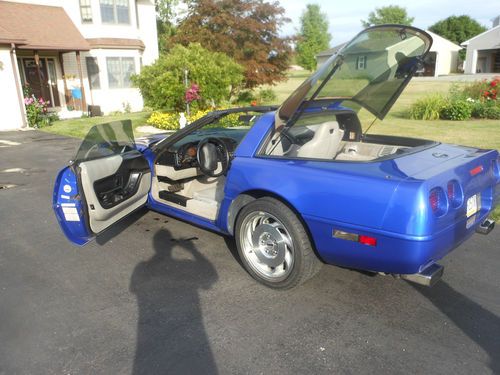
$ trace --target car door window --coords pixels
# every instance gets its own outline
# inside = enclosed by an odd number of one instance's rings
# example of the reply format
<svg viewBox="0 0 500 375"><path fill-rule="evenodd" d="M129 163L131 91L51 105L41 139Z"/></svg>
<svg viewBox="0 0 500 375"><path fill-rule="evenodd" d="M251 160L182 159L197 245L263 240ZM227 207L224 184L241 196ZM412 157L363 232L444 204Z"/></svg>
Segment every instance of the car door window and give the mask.
<svg viewBox="0 0 500 375"><path fill-rule="evenodd" d="M135 145L133 133L132 124L130 120L124 120L97 125L91 128L79 148L74 160L76 162L81 162L124 153L135 149Z"/></svg>

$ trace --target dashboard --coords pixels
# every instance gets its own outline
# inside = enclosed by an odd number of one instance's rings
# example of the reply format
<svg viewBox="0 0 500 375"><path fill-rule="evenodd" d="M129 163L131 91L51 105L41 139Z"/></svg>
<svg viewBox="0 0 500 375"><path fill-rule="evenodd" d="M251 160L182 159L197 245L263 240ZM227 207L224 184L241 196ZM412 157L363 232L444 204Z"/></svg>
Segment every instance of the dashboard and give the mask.
<svg viewBox="0 0 500 375"><path fill-rule="evenodd" d="M156 162L157 165L161 165L173 167L175 170L179 170L198 167L197 156L198 146L201 140L210 137L216 138L223 142L229 152L229 154L231 159L239 143L243 138L247 131L246 129L235 129L233 130L228 130L214 134L211 132L196 132L190 135L173 145L167 150L160 155Z"/></svg>

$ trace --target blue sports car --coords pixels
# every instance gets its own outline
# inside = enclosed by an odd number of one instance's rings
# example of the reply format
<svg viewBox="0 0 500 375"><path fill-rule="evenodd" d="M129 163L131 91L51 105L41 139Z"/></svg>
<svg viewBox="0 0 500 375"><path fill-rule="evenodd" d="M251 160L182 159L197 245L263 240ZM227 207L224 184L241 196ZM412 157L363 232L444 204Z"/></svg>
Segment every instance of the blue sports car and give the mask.
<svg viewBox="0 0 500 375"><path fill-rule="evenodd" d="M437 262L476 232L487 233L495 226L488 216L500 199L499 152L418 139L368 134L360 122L359 111L365 111L382 120L416 71L420 69L432 43L431 37L423 31L409 26L385 25L365 29L326 62L279 107L251 107L214 111L175 133L134 140L130 122L109 123L92 128L80 147L75 158L57 176L53 197L53 207L62 230L71 242L82 246L97 235L142 206L226 235L234 236L242 263L250 275L267 286L279 289L292 288L312 277L324 263L389 275L428 285L438 281L444 270Z"/></svg>

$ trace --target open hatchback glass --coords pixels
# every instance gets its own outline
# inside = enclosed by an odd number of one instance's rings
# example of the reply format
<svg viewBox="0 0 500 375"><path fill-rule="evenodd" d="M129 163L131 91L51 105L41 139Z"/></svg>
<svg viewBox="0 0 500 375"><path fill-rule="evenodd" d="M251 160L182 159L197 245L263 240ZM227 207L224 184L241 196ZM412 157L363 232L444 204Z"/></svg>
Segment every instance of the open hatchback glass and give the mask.
<svg viewBox="0 0 500 375"><path fill-rule="evenodd" d="M370 28L360 33L350 42L329 59L286 100L279 109L277 119L277 126L285 124L291 126L306 109L316 106L327 106L341 103L346 100L354 102L365 108L379 118L383 119L413 75L421 65L432 44L432 39L427 33L413 27L397 25L385 25Z"/></svg>

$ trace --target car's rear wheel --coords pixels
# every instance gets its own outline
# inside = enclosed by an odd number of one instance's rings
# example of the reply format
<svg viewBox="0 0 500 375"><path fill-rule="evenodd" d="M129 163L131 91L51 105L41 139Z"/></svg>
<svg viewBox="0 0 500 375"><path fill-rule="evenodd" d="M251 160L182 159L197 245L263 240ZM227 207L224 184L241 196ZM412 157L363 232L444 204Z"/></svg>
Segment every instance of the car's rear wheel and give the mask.
<svg viewBox="0 0 500 375"><path fill-rule="evenodd" d="M260 282L270 287L278 289L288 289L303 283L316 274L320 269L322 264L315 254L307 233L301 222L294 212L279 200L268 197L264 197L251 202L241 210L237 218L235 236L239 255L245 268L251 276Z"/></svg>

